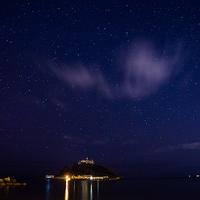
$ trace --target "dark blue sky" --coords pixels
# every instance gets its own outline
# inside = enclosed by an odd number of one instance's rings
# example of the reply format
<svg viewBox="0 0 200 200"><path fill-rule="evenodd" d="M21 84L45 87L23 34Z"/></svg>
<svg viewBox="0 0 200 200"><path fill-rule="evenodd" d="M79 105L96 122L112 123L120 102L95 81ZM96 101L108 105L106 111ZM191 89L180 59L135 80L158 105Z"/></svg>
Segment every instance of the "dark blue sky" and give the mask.
<svg viewBox="0 0 200 200"><path fill-rule="evenodd" d="M81 1L11 1L2 0L0 7L0 66L1 72L0 103L1 107L0 118L0 176L21 176L22 174L32 176L42 176L48 173L58 173L61 168L66 165L70 166L79 160L89 157L99 164L114 168L118 172L126 176L138 176L146 174L151 176L184 175L200 173L200 99L200 60L199 56L200 28L200 4L196 1L168 1L164 3L160 1L93 1L89 2Z"/></svg>

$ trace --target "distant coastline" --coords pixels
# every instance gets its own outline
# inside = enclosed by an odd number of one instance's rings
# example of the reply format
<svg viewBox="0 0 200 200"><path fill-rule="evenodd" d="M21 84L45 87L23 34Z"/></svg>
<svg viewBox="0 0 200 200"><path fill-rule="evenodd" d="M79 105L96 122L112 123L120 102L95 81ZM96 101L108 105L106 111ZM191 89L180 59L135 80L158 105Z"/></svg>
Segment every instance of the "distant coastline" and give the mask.
<svg viewBox="0 0 200 200"><path fill-rule="evenodd" d="M14 179L10 179L10 177L6 177L8 178L4 178L0 179L0 186L10 186L14 185L12 186L17 185L26 185L26 183L20 183L18 182Z"/></svg>

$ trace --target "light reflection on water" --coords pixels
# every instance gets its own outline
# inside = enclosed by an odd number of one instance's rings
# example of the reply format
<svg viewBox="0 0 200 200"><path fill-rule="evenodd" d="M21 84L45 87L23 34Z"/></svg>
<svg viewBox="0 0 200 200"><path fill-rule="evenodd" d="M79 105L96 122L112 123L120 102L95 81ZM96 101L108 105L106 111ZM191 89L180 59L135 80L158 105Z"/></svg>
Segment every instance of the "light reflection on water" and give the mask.
<svg viewBox="0 0 200 200"><path fill-rule="evenodd" d="M82 190L82 199L85 200L83 199L88 199L88 192L89 194L88 187L88 181L82 181L81 188L82 186L81 190L82 188L81 192Z"/></svg>
<svg viewBox="0 0 200 200"><path fill-rule="evenodd" d="M65 200L68 200L69 198L69 186L68 182L70 181L66 180L66 184L65 193Z"/></svg>
<svg viewBox="0 0 200 200"><path fill-rule="evenodd" d="M47 200L49 200L50 188L50 180L47 180L46 185L46 194Z"/></svg>
<svg viewBox="0 0 200 200"><path fill-rule="evenodd" d="M90 183L90 200L92 200L92 183Z"/></svg>
<svg viewBox="0 0 200 200"><path fill-rule="evenodd" d="M158 200L175 200L179 199L184 200L192 199L193 200L200 199L200 183L199 179L168 179L132 180L110 181L103 181L81 180L72 180L68 181L62 180L27 180L27 186L0 186L0 199L13 199L44 200L123 200L121 199L130 200L136 199L145 200L149 199Z"/></svg>
<svg viewBox="0 0 200 200"><path fill-rule="evenodd" d="M97 180L97 199L99 200L99 180Z"/></svg>
<svg viewBox="0 0 200 200"><path fill-rule="evenodd" d="M76 199L85 200L92 200L94 199L99 200L99 181L90 181L86 180L76 181L70 181L66 180L65 193L65 200L72 200ZM47 187L48 189L48 185L47 183Z"/></svg>
<svg viewBox="0 0 200 200"><path fill-rule="evenodd" d="M10 186L1 186L0 184L0 190L3 194L3 196L4 194L7 199L9 195L9 192ZM0 192L0 196L1 198L1 194Z"/></svg>
<svg viewBox="0 0 200 200"><path fill-rule="evenodd" d="M45 200L58 200L56 199L65 200L99 200L100 198L99 196L100 186L102 186L101 181L83 180L56 180L48 179L46 180L30 180L28 181L26 186L1 186L0 189L0 199L21 199L21 196L30 200L40 199Z"/></svg>

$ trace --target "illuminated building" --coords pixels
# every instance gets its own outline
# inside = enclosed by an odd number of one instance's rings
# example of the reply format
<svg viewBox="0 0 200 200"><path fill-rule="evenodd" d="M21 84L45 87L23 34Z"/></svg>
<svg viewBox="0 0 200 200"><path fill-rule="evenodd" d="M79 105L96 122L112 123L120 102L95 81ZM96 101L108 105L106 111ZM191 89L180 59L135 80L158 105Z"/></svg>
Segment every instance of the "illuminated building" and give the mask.
<svg viewBox="0 0 200 200"><path fill-rule="evenodd" d="M83 163L88 164L94 164L94 161L92 159L90 160L89 161L87 156L86 160L79 160L78 164L85 164Z"/></svg>
<svg viewBox="0 0 200 200"><path fill-rule="evenodd" d="M44 178L49 179L53 179L54 177L54 175L46 175L46 177Z"/></svg>

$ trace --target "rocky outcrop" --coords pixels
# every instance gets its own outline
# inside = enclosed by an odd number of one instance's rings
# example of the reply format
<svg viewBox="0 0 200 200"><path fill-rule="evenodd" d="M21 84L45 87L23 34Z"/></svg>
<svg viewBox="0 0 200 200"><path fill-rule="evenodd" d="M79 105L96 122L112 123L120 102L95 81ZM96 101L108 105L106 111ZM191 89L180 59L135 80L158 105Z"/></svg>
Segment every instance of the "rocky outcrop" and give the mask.
<svg viewBox="0 0 200 200"><path fill-rule="evenodd" d="M0 179L0 183L1 187L3 185L11 186L9 185L26 185L26 183L20 183L18 182L14 179L10 179L10 177L6 177L8 178L4 178Z"/></svg>

